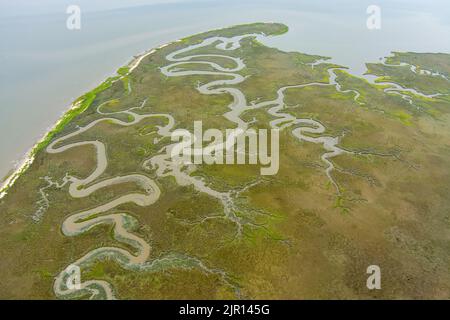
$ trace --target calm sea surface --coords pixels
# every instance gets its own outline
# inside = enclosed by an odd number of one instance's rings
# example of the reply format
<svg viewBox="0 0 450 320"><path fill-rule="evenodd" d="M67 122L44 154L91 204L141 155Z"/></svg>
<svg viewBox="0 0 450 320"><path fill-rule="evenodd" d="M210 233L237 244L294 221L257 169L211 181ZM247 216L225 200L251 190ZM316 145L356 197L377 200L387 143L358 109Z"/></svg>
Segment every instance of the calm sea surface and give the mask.
<svg viewBox="0 0 450 320"><path fill-rule="evenodd" d="M332 57L334 62L350 67L351 73L360 74L365 71L364 63L375 61L393 51L450 52L450 4L449 0L429 1L382 0L378 1L354 0L329 1L275 0L242 1L228 0L208 1L183 0L160 4L154 0L111 1L89 0L70 1L64 0L0 0L0 180L62 114L74 99L93 88L136 55L148 49L179 38L210 29L242 23L265 21L283 22L291 28L288 34L267 40L266 44L286 50L292 50ZM79 4L82 11L82 28L78 31L69 31L66 27L66 9L69 4ZM382 21L381 30L368 30L366 26L366 8L372 4L380 5Z"/></svg>

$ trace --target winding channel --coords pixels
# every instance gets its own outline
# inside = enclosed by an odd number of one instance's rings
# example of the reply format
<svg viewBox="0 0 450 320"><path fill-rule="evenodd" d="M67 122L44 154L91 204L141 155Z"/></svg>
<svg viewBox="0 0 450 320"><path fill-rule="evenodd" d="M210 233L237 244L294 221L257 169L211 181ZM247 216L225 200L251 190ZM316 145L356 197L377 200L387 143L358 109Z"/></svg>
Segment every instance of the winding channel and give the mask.
<svg viewBox="0 0 450 320"><path fill-rule="evenodd" d="M162 137L169 137L175 122L172 116L165 114L140 114L133 112L135 108L131 108L125 111L111 113L103 112L101 104L97 109L98 113L106 116L120 113L129 115L134 120L127 122L111 117L107 117L96 120L83 127L78 127L76 131L53 141L45 150L49 153L60 153L75 147L90 145L96 149L97 165L95 169L88 177L81 179L67 175L64 179L64 184L69 183L69 194L74 198L86 197L95 192L109 186L129 182L135 182L144 192L127 194L100 206L71 215L63 222L62 229L63 234L67 236L75 236L86 232L96 226L105 224L113 226L115 240L133 248L133 253L121 247L103 247L92 250L69 266L86 267L101 259L112 258L126 269L142 271L160 270L168 266L191 268L197 267L205 271L219 274L226 283L234 287L228 280L227 276L223 271L209 268L196 258L175 254L170 254L164 257L150 260L151 247L145 240L132 233L138 225L137 219L126 213L104 214L124 203L133 203L139 206L149 206L153 204L159 199L161 192L157 184L151 179L144 175L136 174L120 176L94 183L105 171L108 165L106 148L103 142L97 141L86 141L64 144L65 141L83 133L100 123L105 121L122 126L132 126L149 117L163 117L167 119L167 125L163 127L158 126L158 134ZM231 193L223 193L210 189L202 179L197 177L191 177L188 170L183 170L184 164L174 162L170 157L170 145L162 149L160 154L150 158L144 167L152 166L156 168L157 175L161 177L172 175L180 185L193 185L196 189L219 199L224 205L225 213L229 219L235 221L241 231L241 224L231 210L232 202ZM101 280L82 281L78 289L68 285L71 275L66 267L56 278L54 284L54 292L58 297L67 299L87 296L91 299L115 299L114 291L108 282ZM242 37L228 38L218 38L206 39L200 46L192 46L181 51L193 50L198 47L208 45L213 42L221 41L216 47L225 50L233 50L239 47L239 42ZM229 76L229 72L241 70L244 66L243 62L239 59L233 59L238 64L236 68L228 69L211 62L198 62L207 64L223 73L215 73ZM229 89L228 93L232 94L235 99L236 105L240 106L246 99L238 89ZM233 80L226 80L215 82L209 86L241 83L245 78L236 74ZM204 94L224 94L226 90L222 89L210 92L207 85L198 89ZM231 110L228 117L231 121L243 123L237 116L236 111ZM169 54L166 58L170 61L177 61L174 54ZM177 62L187 61L191 58L186 57ZM140 108L144 106L145 100ZM199 55L204 57L209 55Z"/></svg>

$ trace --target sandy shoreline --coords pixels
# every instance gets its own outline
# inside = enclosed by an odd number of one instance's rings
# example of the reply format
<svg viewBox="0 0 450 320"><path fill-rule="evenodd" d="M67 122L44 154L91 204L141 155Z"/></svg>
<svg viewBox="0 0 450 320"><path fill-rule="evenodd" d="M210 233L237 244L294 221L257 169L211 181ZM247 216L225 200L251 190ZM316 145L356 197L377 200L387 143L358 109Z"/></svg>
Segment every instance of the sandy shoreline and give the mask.
<svg viewBox="0 0 450 320"><path fill-rule="evenodd" d="M18 163L13 169L8 171L13 173L9 177L5 177L3 181L0 181L0 200L8 193L8 189L12 187L21 174L25 172L34 161L34 153L36 149L48 136L53 129L57 128L68 112L77 107L77 99L71 105L69 109L65 111L56 123L48 129L44 134L25 154L17 163ZM213 29L193 35L187 36L176 40L170 41L155 48L150 49L133 57L130 62L117 68L114 76L117 74L117 70L123 67L128 67L129 71L127 75L131 73L140 63L144 58L160 49L172 44L182 41L184 39L190 38L203 33L219 30L221 29ZM86 92L85 94L95 89Z"/></svg>
<svg viewBox="0 0 450 320"><path fill-rule="evenodd" d="M19 177L27 170L34 161L36 148L43 142L44 142L52 130L58 127L64 119L64 118L69 112L74 110L79 107L81 101L77 101L81 98L77 98L70 106L67 110L64 111L62 115L55 124L48 128L41 138L36 141L32 146L9 172L13 172L0 182L0 200L8 193L9 188L11 188ZM128 76L141 63L143 59L157 51L157 50L165 47L171 44L182 41L179 39L164 44L155 48L150 49L133 57L130 62L117 68L113 76L117 76L117 70L124 66L129 68ZM122 78L121 76L120 78L114 81L114 82ZM87 93L95 89L95 88L87 92Z"/></svg>

